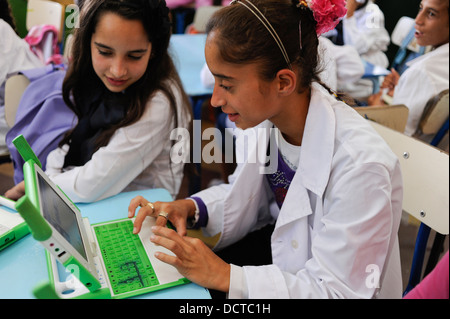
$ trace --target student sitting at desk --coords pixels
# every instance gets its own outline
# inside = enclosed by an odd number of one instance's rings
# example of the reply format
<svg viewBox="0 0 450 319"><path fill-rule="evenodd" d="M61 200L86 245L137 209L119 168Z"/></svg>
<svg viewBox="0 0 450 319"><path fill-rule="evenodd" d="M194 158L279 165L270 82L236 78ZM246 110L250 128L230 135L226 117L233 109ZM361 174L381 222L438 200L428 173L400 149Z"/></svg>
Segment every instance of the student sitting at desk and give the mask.
<svg viewBox="0 0 450 319"><path fill-rule="evenodd" d="M390 38L389 34L385 28L384 17L383 13L373 0L348 0L346 5L348 10L346 17L342 21L343 44L355 47L362 59L374 65L384 68L388 67L389 63L388 59L385 53L390 42ZM359 100L364 101L373 93L373 82L367 79L363 79L350 83L346 83L342 91Z"/></svg>
<svg viewBox="0 0 450 319"><path fill-rule="evenodd" d="M64 101L78 116L78 125L66 135L59 147L48 155L46 174L75 202L91 202L111 196L123 191L150 188L166 188L175 198L180 187L183 175L183 163L171 163L170 152L174 142L169 137L174 128L189 128L191 119L189 102L168 52L170 33L169 11L163 0L97 0L85 2L81 14L81 26L76 30L73 46L73 61L70 65L63 86ZM23 181L6 193L7 197L16 199L24 193Z"/></svg>
<svg viewBox="0 0 450 319"><path fill-rule="evenodd" d="M206 189L187 199L166 203L159 202L151 203L139 195L130 202L129 217L133 217L140 205L135 222L135 233L139 232L146 216L156 217L159 225L169 220L176 226L177 232L165 227L154 227L151 241L172 250L175 256L158 253L157 258L176 267L182 274L199 285L227 293L230 298L401 298L402 287L399 250L397 236L402 210L402 181L398 159L369 123L322 83L318 76L318 35L334 27L338 18L345 14L345 1L316 0L310 9L306 1L288 0L234 0L232 4L216 12L208 22L205 55L208 66L216 80L210 104L222 109L248 138L237 137L236 148L241 149L243 142L248 141L247 146L237 153L238 167L228 183ZM202 228L206 235L222 234L213 253L201 240L185 237L187 223ZM247 153L247 159L243 160L243 152ZM315 11L317 6L326 10ZM255 140L247 139L254 134ZM270 133L276 135L269 140Z"/></svg>
<svg viewBox="0 0 450 319"><path fill-rule="evenodd" d="M386 103L383 98L383 94L387 91L387 95L393 98L391 104L403 104L407 106L409 110L409 115L405 130L405 134L410 136L414 134L418 127L421 116L428 101L442 91L449 88L449 0L422 0L416 20L416 31L415 35L417 42L420 46L433 46L432 51L407 63L409 67L401 76L393 69L390 75L386 76L379 92L369 98L369 105L382 105Z"/></svg>

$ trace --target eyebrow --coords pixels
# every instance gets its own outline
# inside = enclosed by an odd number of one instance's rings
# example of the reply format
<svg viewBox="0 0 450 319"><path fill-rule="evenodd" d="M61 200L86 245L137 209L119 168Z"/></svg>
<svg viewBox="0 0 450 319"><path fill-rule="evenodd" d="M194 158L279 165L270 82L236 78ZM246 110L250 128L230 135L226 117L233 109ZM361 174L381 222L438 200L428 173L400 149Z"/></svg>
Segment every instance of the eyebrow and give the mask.
<svg viewBox="0 0 450 319"><path fill-rule="evenodd" d="M230 76L225 76L227 75L213 73L213 76L221 79L230 81L234 80L234 78Z"/></svg>
<svg viewBox="0 0 450 319"><path fill-rule="evenodd" d="M428 8L428 11L430 11L436 14L440 12L438 9L432 8Z"/></svg>
<svg viewBox="0 0 450 319"><path fill-rule="evenodd" d="M114 49L106 45L96 42L94 42L95 45L101 48L114 51ZM144 53L148 51L148 49L136 49L138 50L133 50L127 52L129 53Z"/></svg>

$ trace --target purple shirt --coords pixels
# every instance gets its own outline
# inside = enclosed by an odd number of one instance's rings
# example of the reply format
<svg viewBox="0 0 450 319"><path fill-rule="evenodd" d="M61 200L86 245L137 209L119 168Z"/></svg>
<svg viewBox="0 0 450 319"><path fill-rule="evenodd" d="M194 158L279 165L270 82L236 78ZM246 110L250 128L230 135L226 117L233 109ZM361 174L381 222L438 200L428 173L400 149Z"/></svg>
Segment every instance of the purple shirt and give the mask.
<svg viewBox="0 0 450 319"><path fill-rule="evenodd" d="M270 186L275 196L275 199L279 208L281 208L288 190L291 182L296 172L293 170L286 164L278 149L278 166L276 171L272 174L267 174L266 176ZM199 210L199 218L197 222L193 227L195 229L206 226L208 222L208 213L207 208L201 198L197 197L191 197L191 199L195 200L198 206Z"/></svg>
<svg viewBox="0 0 450 319"><path fill-rule="evenodd" d="M274 194L278 207L281 208L285 198L291 182L296 172L293 170L286 164L278 149L278 166L276 171L272 174L267 174L267 179L272 190Z"/></svg>

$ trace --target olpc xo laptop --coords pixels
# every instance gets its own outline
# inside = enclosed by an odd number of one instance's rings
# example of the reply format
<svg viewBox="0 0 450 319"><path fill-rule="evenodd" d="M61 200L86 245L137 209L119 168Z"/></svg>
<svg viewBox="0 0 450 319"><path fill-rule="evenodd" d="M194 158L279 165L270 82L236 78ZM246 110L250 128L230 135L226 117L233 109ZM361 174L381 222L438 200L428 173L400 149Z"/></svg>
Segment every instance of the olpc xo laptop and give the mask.
<svg viewBox="0 0 450 319"><path fill-rule="evenodd" d="M23 136L19 136L13 142L24 159L25 196L17 201L16 208L27 224L34 238L39 241L46 249L50 280L58 297L63 298L125 298L191 282L180 274L175 268L160 261L153 256L156 250L174 255L161 246L156 246L150 242L151 228L155 221L151 218L146 219L139 235L132 234L133 219L123 219L90 225L87 218L83 218L77 207L49 178L41 169L40 164ZM74 277L70 281L59 282L58 262Z"/></svg>

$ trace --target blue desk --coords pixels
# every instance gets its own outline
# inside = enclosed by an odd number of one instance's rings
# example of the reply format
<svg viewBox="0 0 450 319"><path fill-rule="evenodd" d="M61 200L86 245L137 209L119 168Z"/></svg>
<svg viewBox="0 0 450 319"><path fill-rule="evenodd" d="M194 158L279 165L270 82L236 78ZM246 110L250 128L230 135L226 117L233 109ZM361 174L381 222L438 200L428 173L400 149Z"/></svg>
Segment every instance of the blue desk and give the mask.
<svg viewBox="0 0 450 319"><path fill-rule="evenodd" d="M37 285L48 280L48 275L44 249L42 245L34 239L31 235L28 235L0 252L0 299L23 299L34 298L32 291ZM130 200L138 195L142 195L147 199L153 201L172 201L171 196L166 190L160 189L155 189L118 194L111 198L90 204L77 204L84 217L88 217L91 223L95 223L127 217L128 207ZM139 296L136 298L173 299L203 299L210 298L209 292L204 288L192 283Z"/></svg>
<svg viewBox="0 0 450 319"><path fill-rule="evenodd" d="M182 81L185 90L188 95L193 96L203 95L212 93L212 88L207 88L202 85L200 77L200 73L205 63L205 55L204 51L206 39L206 34L175 34L171 36L169 51Z"/></svg>
<svg viewBox="0 0 450 319"><path fill-rule="evenodd" d="M213 94L213 89L203 86L201 82L200 73L205 63L205 56L204 51L206 39L206 34L175 34L171 36L169 51L179 74L184 88L187 94L191 97L193 106L194 119L201 119L201 105L205 98L209 98Z"/></svg>

